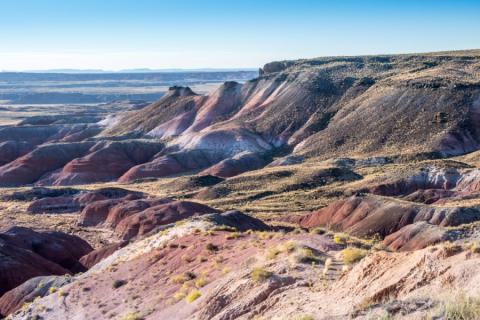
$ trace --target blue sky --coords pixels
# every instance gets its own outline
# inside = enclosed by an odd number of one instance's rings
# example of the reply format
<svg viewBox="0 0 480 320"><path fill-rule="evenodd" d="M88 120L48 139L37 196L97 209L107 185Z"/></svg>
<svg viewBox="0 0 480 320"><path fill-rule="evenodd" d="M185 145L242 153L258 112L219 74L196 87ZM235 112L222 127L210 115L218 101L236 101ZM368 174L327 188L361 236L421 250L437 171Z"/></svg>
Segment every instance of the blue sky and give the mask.
<svg viewBox="0 0 480 320"><path fill-rule="evenodd" d="M332 55L349 55L383 53L400 53L473 48L480 48L480 1L447 1L437 0L371 1L255 0L167 0L0 0L0 70L16 70L61 68L104 69L115 70L129 68L228 68L258 67L272 60L293 59Z"/></svg>

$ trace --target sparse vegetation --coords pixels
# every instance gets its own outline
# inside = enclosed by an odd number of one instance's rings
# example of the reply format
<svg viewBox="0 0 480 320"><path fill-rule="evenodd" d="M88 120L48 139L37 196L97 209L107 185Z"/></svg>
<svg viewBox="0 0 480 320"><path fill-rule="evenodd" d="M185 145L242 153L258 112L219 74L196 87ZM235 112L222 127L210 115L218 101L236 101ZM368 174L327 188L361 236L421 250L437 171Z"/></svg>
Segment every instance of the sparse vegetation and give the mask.
<svg viewBox="0 0 480 320"><path fill-rule="evenodd" d="M255 268L254 268L250 274L250 278L254 281L257 282L261 282L266 280L273 276L273 273L263 268L259 267Z"/></svg>
<svg viewBox="0 0 480 320"><path fill-rule="evenodd" d="M314 317L310 315L307 315L303 314L305 315L300 315L293 318L292 320L314 320Z"/></svg>
<svg viewBox="0 0 480 320"><path fill-rule="evenodd" d="M367 254L368 253L366 250L352 247L348 247L348 248L342 250L341 253L343 261L346 265L349 265L359 261L364 258Z"/></svg>
<svg viewBox="0 0 480 320"><path fill-rule="evenodd" d="M222 273L225 274L229 273L231 270L229 267L225 267L222 269Z"/></svg>
<svg viewBox="0 0 480 320"><path fill-rule="evenodd" d="M227 234L225 238L228 240L236 239L241 237L241 233L237 232L233 232L229 234Z"/></svg>
<svg viewBox="0 0 480 320"><path fill-rule="evenodd" d="M214 243L209 243L206 245L206 249L211 252L215 252L219 250L219 247L218 246L213 244Z"/></svg>
<svg viewBox="0 0 480 320"><path fill-rule="evenodd" d="M478 243L476 242L475 242L470 245L470 249L471 253L475 254L479 254L480 252L480 247Z"/></svg>
<svg viewBox="0 0 480 320"><path fill-rule="evenodd" d="M464 250L463 249L461 245L455 244L451 242L447 242L443 244L443 248L442 255L446 258L457 254Z"/></svg>
<svg viewBox="0 0 480 320"><path fill-rule="evenodd" d="M282 245L282 249L288 253L290 253L294 251L296 247L296 243L293 241L287 241Z"/></svg>
<svg viewBox="0 0 480 320"><path fill-rule="evenodd" d="M196 288L200 288L206 285L207 283L207 282L204 277L200 277L195 280L194 284Z"/></svg>
<svg viewBox="0 0 480 320"><path fill-rule="evenodd" d="M298 250L294 258L297 263L309 263L313 265L316 264L323 262L323 259L319 256L316 255L312 249L313 248L307 247L300 247L302 248L298 248Z"/></svg>
<svg viewBox="0 0 480 320"><path fill-rule="evenodd" d="M186 301L189 303L191 303L200 297L201 295L200 291L196 290L192 290L186 297Z"/></svg>
<svg viewBox="0 0 480 320"><path fill-rule="evenodd" d="M334 235L333 239L334 243L342 245L346 245L349 239L349 236L346 234L338 234L338 233Z"/></svg>
<svg viewBox="0 0 480 320"><path fill-rule="evenodd" d="M68 293L66 292L65 291L63 288L60 288L57 293L58 296L60 297L64 297L68 296Z"/></svg>
<svg viewBox="0 0 480 320"><path fill-rule="evenodd" d="M452 320L475 320L480 319L480 299L475 297L470 297L464 294L459 294L459 295L448 301L444 303L444 315L445 319Z"/></svg>
<svg viewBox="0 0 480 320"><path fill-rule="evenodd" d="M121 320L140 320L141 318L141 317L138 312L129 312L127 313L121 317Z"/></svg>
<svg viewBox="0 0 480 320"><path fill-rule="evenodd" d="M275 259L281 252L282 251L278 248L276 247L272 247L267 249L266 259L271 260Z"/></svg>
<svg viewBox="0 0 480 320"><path fill-rule="evenodd" d="M181 275L177 275L173 277L172 276L171 282L176 283L183 284L186 280L187 282L187 280L183 274L179 274Z"/></svg>
<svg viewBox="0 0 480 320"><path fill-rule="evenodd" d="M123 286L127 283L127 281L118 279L113 282L112 287L115 289L119 288Z"/></svg>
<svg viewBox="0 0 480 320"><path fill-rule="evenodd" d="M211 229L214 231L226 231L233 232L237 231L237 229L233 227L225 225L219 225L221 226L217 226Z"/></svg>
<svg viewBox="0 0 480 320"><path fill-rule="evenodd" d="M311 228L310 233L314 234L323 235L327 233L329 231L327 230L326 229L321 227L317 227L317 228L312 229Z"/></svg>

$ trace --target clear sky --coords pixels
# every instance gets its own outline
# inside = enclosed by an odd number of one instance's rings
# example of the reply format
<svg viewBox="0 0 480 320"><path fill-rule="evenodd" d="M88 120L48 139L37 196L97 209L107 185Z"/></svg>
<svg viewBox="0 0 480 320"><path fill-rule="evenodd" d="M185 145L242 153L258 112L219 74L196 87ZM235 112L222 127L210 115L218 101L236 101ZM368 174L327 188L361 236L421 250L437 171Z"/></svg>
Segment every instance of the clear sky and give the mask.
<svg viewBox="0 0 480 320"><path fill-rule="evenodd" d="M0 70L16 70L68 68L116 70L130 68L231 68L258 67L272 60L293 59L332 55L349 55L383 53L401 53L476 48L480 48L480 0L434 0L371 1L367 0L337 1L289 0L53 0L0 0Z"/></svg>

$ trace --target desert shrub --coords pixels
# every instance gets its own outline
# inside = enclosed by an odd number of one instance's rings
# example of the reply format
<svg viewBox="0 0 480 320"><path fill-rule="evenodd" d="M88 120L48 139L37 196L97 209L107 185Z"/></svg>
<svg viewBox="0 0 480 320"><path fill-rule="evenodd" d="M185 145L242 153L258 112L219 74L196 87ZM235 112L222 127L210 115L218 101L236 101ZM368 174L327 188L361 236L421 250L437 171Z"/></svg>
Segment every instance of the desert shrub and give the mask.
<svg viewBox="0 0 480 320"><path fill-rule="evenodd" d="M302 248L298 248L298 250L294 258L297 263L310 263L314 264L322 262L322 258L315 255L314 251L311 248L307 247L300 247Z"/></svg>
<svg viewBox="0 0 480 320"><path fill-rule="evenodd" d="M57 292L58 297L65 297L69 294L66 292L65 292L63 288L60 288Z"/></svg>
<svg viewBox="0 0 480 320"><path fill-rule="evenodd" d="M113 282L112 287L115 289L119 288L127 283L128 282L124 280L120 280L118 279Z"/></svg>
<svg viewBox="0 0 480 320"><path fill-rule="evenodd" d="M367 253L367 250L351 247L342 250L341 252L343 260L344 263L348 265L352 264L359 261L365 257Z"/></svg>
<svg viewBox="0 0 480 320"><path fill-rule="evenodd" d="M182 290L180 290L176 292L173 296L173 297L175 300L179 300L183 299L186 295L184 291Z"/></svg>
<svg viewBox="0 0 480 320"><path fill-rule="evenodd" d="M57 292L58 289L55 287L53 286L48 289L49 294L51 294Z"/></svg>
<svg viewBox="0 0 480 320"><path fill-rule="evenodd" d="M187 281L187 280L183 274L179 275L177 275L173 277L172 276L171 282L175 283L182 284Z"/></svg>
<svg viewBox="0 0 480 320"><path fill-rule="evenodd" d="M273 274L273 273L263 268L259 267L258 267L256 268L255 268L251 271L250 276L251 279L256 282L261 282L266 280L270 278Z"/></svg>
<svg viewBox="0 0 480 320"><path fill-rule="evenodd" d="M209 243L206 245L206 249L211 252L215 252L219 250L219 247L218 246L213 244L214 243Z"/></svg>
<svg viewBox="0 0 480 320"><path fill-rule="evenodd" d="M271 260L275 259L281 252L281 250L276 247L272 247L268 249L266 255L266 259Z"/></svg>
<svg viewBox="0 0 480 320"><path fill-rule="evenodd" d="M462 246L450 242L446 242L443 246L442 256L446 258L455 255L459 253L463 250Z"/></svg>
<svg viewBox="0 0 480 320"><path fill-rule="evenodd" d="M480 248L479 244L475 242L470 245L470 249L471 253L476 254L480 253Z"/></svg>
<svg viewBox="0 0 480 320"><path fill-rule="evenodd" d="M293 320L314 320L314 317L310 315L307 315L303 314L305 315L300 315L293 318Z"/></svg>
<svg viewBox="0 0 480 320"><path fill-rule="evenodd" d="M446 302L444 306L444 313L445 319L452 320L471 320L480 319L480 298L469 297L464 294L461 294Z"/></svg>
<svg viewBox="0 0 480 320"><path fill-rule="evenodd" d="M200 288L206 285L207 283L207 282L204 277L200 277L195 280L194 284L196 288Z"/></svg>
<svg viewBox="0 0 480 320"><path fill-rule="evenodd" d="M239 232L233 232L231 233L225 236L227 237L224 237L228 240L236 239L242 236L241 235Z"/></svg>
<svg viewBox="0 0 480 320"><path fill-rule="evenodd" d="M229 273L231 270L229 267L225 267L222 269L222 273L225 274Z"/></svg>
<svg viewBox="0 0 480 320"><path fill-rule="evenodd" d="M136 312L128 312L119 319L124 320L139 320L141 319L140 315Z"/></svg>
<svg viewBox="0 0 480 320"><path fill-rule="evenodd" d="M287 241L282 245L282 249L288 253L289 253L293 252L296 248L297 245L296 244L294 241Z"/></svg>
<svg viewBox="0 0 480 320"><path fill-rule="evenodd" d="M272 239L274 235L273 233L266 231L258 231L260 232L256 232L257 237L260 239L265 240Z"/></svg>
<svg viewBox="0 0 480 320"><path fill-rule="evenodd" d="M184 273L186 279L191 280L195 279L196 278L196 274L194 272L188 271Z"/></svg>
<svg viewBox="0 0 480 320"><path fill-rule="evenodd" d="M225 225L219 225L221 226L217 226L211 229L214 231L228 231L233 232L237 231L237 229L233 227Z"/></svg>
<svg viewBox="0 0 480 320"><path fill-rule="evenodd" d="M349 239L349 236L345 234L338 234L338 233L334 235L333 239L334 243L344 245L346 245Z"/></svg>
<svg viewBox="0 0 480 320"><path fill-rule="evenodd" d="M299 234L304 233L304 230L298 227L296 228L291 232L294 234Z"/></svg>
<svg viewBox="0 0 480 320"><path fill-rule="evenodd" d="M189 303L191 303L197 299L201 296L201 293L197 290L192 290L186 297L186 301Z"/></svg>
<svg viewBox="0 0 480 320"><path fill-rule="evenodd" d="M327 230L324 228L319 227L315 228L311 230L310 229L310 233L314 234L323 235L327 233Z"/></svg>

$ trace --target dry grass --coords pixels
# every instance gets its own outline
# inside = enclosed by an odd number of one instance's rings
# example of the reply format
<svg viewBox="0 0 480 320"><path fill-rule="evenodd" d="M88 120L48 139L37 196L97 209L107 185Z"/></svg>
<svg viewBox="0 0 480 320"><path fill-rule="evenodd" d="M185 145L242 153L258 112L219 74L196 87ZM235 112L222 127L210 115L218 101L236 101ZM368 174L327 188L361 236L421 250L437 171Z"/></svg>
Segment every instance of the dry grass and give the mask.
<svg viewBox="0 0 480 320"><path fill-rule="evenodd" d="M444 318L451 320L475 320L480 319L480 298L476 297L470 297L464 294L461 294L449 300L444 303Z"/></svg>
<svg viewBox="0 0 480 320"><path fill-rule="evenodd" d="M251 271L250 276L251 279L256 282L261 282L265 281L271 277L272 275L273 277L273 273L263 268L259 267L255 268Z"/></svg>
<svg viewBox="0 0 480 320"><path fill-rule="evenodd" d="M196 290L192 290L185 298L188 303L192 303L193 302L201 296L201 295L200 291Z"/></svg>
<svg viewBox="0 0 480 320"><path fill-rule="evenodd" d="M141 318L141 317L138 312L128 312L119 319L124 320L140 320Z"/></svg>
<svg viewBox="0 0 480 320"><path fill-rule="evenodd" d="M350 238L348 234L343 233L341 234L335 234L333 238L334 243L344 245L346 245Z"/></svg>
<svg viewBox="0 0 480 320"><path fill-rule="evenodd" d="M341 253L343 261L346 265L349 265L357 262L364 258L367 255L368 251L362 249L351 247L349 247L342 250Z"/></svg>

